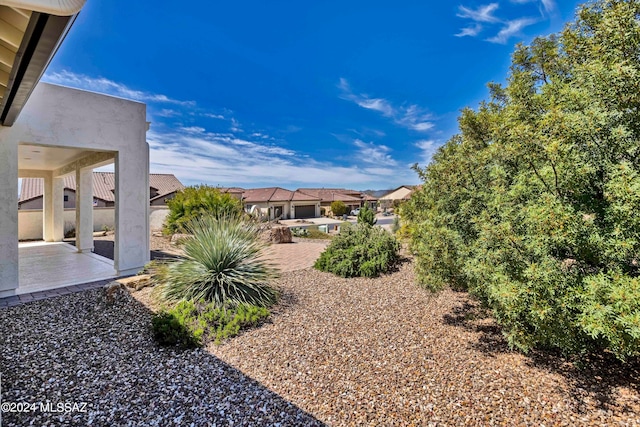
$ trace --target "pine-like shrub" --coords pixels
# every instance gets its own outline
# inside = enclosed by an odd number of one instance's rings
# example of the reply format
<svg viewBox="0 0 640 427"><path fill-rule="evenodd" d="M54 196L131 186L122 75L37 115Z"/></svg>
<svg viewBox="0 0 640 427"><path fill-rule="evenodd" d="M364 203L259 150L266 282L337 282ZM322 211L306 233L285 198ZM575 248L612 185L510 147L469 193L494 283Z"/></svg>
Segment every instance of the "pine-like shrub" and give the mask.
<svg viewBox="0 0 640 427"><path fill-rule="evenodd" d="M371 226L367 224L344 225L339 235L335 237L315 263L315 268L322 271L330 272L343 277L374 277L386 272L398 262L400 245L393 236L381 228Z"/></svg>
<svg viewBox="0 0 640 427"><path fill-rule="evenodd" d="M367 224L371 226L373 226L377 221L375 217L375 213L374 210L367 206L365 206L360 209L358 214L357 217L357 221L358 223Z"/></svg>

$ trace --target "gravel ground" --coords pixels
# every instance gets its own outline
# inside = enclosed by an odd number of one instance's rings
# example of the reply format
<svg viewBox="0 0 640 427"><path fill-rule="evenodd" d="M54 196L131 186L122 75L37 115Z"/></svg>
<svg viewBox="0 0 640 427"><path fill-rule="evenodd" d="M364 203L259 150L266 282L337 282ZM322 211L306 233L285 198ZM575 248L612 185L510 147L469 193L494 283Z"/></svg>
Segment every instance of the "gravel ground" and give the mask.
<svg viewBox="0 0 640 427"><path fill-rule="evenodd" d="M148 307L144 305L150 289L121 296L114 305L108 305L97 290L0 310L0 362L3 402L88 402L86 413L48 414L4 414L2 425L322 425L548 425L640 425L640 369L637 363L624 367L604 357L579 370L567 361L551 355L533 354L528 357L508 351L496 325L465 294L447 291L433 297L414 285L411 263L406 263L394 274L375 279L342 279L310 269L282 274L279 285L285 295L269 323L207 350L177 351L160 349L152 342Z"/></svg>
<svg viewBox="0 0 640 427"><path fill-rule="evenodd" d="M51 402L54 407L58 404L78 404L77 408L87 412L47 413L36 408L30 413L4 413L1 426L56 426L67 425L90 426L143 426L312 425L323 424L258 383L204 350L178 351L159 348L154 344L150 330L149 310L124 291L112 306L106 303L100 289L0 310L0 366L2 374L2 402Z"/></svg>

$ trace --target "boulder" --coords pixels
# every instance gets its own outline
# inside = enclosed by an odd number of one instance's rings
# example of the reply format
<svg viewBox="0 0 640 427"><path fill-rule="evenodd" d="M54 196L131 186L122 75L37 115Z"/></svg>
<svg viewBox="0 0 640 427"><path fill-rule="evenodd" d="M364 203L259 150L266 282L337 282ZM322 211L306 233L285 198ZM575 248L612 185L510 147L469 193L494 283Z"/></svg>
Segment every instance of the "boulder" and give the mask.
<svg viewBox="0 0 640 427"><path fill-rule="evenodd" d="M276 244L285 243L292 243L292 235L291 231L289 227L283 226L278 226L272 228L268 231L269 241Z"/></svg>
<svg viewBox="0 0 640 427"><path fill-rule="evenodd" d="M116 281L128 288L135 289L137 291L144 288L148 286L152 286L151 276L147 274L143 274L120 279Z"/></svg>
<svg viewBox="0 0 640 427"><path fill-rule="evenodd" d="M120 293L125 289L123 284L115 281L109 283L104 286L103 291L104 296L106 304L113 304Z"/></svg>

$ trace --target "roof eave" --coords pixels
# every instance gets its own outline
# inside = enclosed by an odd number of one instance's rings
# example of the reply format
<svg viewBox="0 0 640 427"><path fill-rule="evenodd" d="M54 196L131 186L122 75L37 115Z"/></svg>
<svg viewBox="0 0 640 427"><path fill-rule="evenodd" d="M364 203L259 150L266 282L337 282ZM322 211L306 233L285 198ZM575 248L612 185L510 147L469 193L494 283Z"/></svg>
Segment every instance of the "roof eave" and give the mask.
<svg viewBox="0 0 640 427"><path fill-rule="evenodd" d="M26 103L28 99L69 30L78 14L67 16L57 16L34 12L31 16L27 29L15 58L15 62L11 70L5 94L0 105L0 124L4 126L12 126Z"/></svg>

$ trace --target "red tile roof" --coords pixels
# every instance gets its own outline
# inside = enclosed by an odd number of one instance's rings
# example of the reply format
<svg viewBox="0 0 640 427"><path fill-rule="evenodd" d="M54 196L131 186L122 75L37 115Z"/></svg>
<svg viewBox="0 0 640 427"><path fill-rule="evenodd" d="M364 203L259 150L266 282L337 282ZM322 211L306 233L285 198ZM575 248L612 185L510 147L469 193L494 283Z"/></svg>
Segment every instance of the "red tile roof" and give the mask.
<svg viewBox="0 0 640 427"><path fill-rule="evenodd" d="M344 202L347 204L352 204L364 200L371 201L378 200L370 196L357 191L339 188L299 188L298 190L315 196L320 198L322 202L331 202L339 200Z"/></svg>
<svg viewBox="0 0 640 427"><path fill-rule="evenodd" d="M269 187L267 188L245 189L243 193L243 201L250 203L280 202L289 201L319 201L320 199L316 196L299 191L292 191L278 187Z"/></svg>
<svg viewBox="0 0 640 427"><path fill-rule="evenodd" d="M115 174L111 172L93 172L93 197L110 202L115 201L115 195L113 190L115 189ZM178 190L185 189L181 182L172 174L149 174L149 185L158 191L158 195L153 199L164 197ZM43 192L44 180L36 178L23 178L22 183L19 203L34 199L42 196ZM76 190L75 174L63 177L64 189Z"/></svg>

